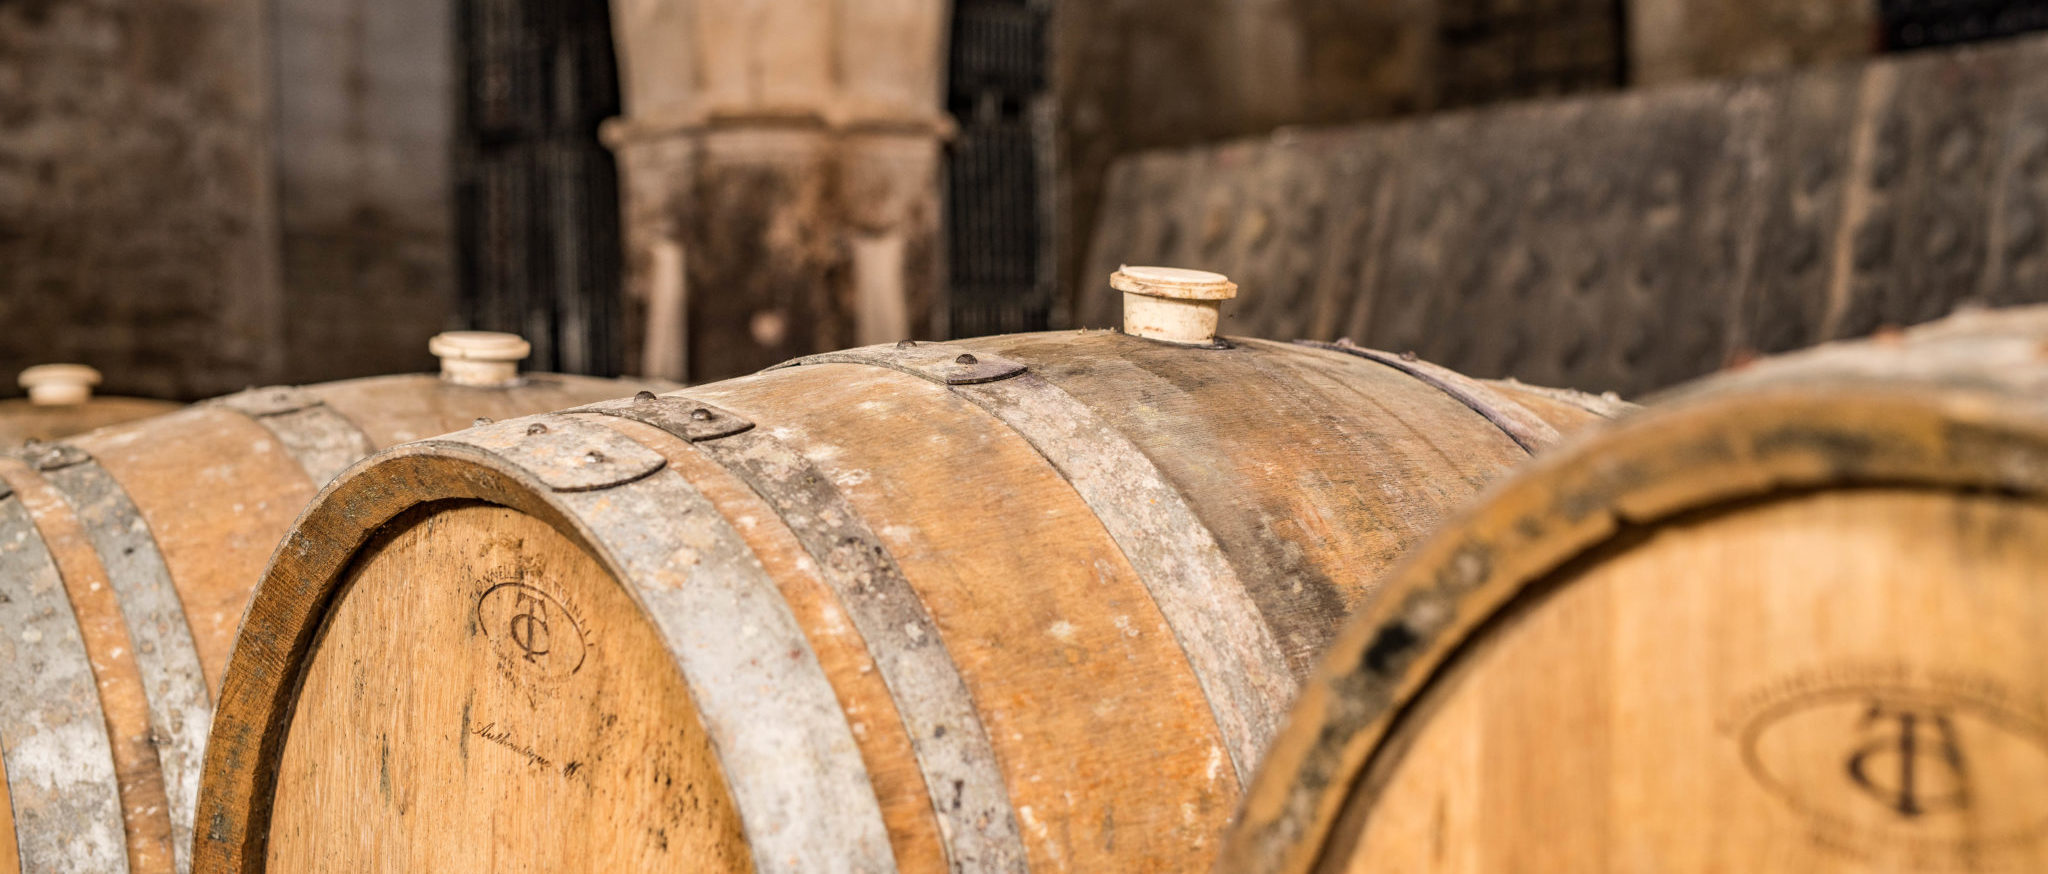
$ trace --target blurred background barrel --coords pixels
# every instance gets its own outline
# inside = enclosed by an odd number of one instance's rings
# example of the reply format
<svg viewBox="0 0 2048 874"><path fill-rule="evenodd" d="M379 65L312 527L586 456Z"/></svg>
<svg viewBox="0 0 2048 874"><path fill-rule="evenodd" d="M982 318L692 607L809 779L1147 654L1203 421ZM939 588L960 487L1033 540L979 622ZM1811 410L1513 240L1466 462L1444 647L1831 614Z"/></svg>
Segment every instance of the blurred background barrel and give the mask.
<svg viewBox="0 0 2048 874"><path fill-rule="evenodd" d="M1918 330L1796 354L1706 380L1627 422L1534 463L1409 556L1323 659L1255 780L1218 870L1231 872L1406 871L1622 872L2048 870L2048 566L2048 308L1962 314Z"/></svg>
<svg viewBox="0 0 2048 874"><path fill-rule="evenodd" d="M348 465L380 447L467 427L480 417L514 416L619 396L647 385L641 382L516 372L526 344L515 336L460 332L435 338L446 374L375 377L313 386L257 389L0 457L0 697L9 703L0 717L6 779L0 795L12 844L0 845L0 871L15 854L23 871L188 871L192 813L211 701L248 596L278 540L320 488Z"/></svg>
<svg viewBox="0 0 2048 874"><path fill-rule="evenodd" d="M89 366L74 364L43 364L22 370L18 382L30 395L25 399L0 399L0 448L11 447L30 441L51 440L115 424L165 413L180 408L178 403L144 398L96 396L93 390L101 381L101 373Z"/></svg>
<svg viewBox="0 0 2048 874"><path fill-rule="evenodd" d="M703 870L838 871L1198 870L1210 860L1246 777L1317 652L1385 565L1476 489L1564 432L1601 420L1591 400L1466 379L1397 354L1252 341L1170 343L1099 330L876 346L806 358L750 377L506 422L395 449L343 479L301 521L266 574L230 664L203 780L198 857L202 871L458 870Z"/></svg>

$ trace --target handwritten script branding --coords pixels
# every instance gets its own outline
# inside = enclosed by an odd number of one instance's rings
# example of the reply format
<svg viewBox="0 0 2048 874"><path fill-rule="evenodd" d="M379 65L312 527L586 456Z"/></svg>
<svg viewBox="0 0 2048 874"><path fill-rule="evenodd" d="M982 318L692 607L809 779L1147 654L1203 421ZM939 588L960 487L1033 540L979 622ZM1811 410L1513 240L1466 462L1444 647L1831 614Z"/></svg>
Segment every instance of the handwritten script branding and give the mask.
<svg viewBox="0 0 2048 874"><path fill-rule="evenodd" d="M496 723L486 723L472 729L472 734L483 739L490 741L525 757L533 764L544 769L553 767L548 759L537 752L530 746L515 741L510 730L499 728Z"/></svg>

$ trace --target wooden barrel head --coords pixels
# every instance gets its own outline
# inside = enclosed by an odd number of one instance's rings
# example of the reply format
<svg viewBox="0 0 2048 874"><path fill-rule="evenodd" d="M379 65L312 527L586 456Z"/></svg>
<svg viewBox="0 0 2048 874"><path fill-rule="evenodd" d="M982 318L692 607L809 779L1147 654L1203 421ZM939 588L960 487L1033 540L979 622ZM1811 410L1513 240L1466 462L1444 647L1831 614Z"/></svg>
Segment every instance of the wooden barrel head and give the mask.
<svg viewBox="0 0 2048 874"><path fill-rule="evenodd" d="M1963 333L1950 325L1732 375L1532 465L1404 560L1324 658L1255 779L1219 871L1620 872L1819 871L2030 871L2048 868L2048 613L2048 396L2038 391L2048 356L2040 331Z"/></svg>
<svg viewBox="0 0 2048 874"><path fill-rule="evenodd" d="M1996 495L1880 488L1811 493L1671 522L1633 542L1610 546L1504 611L1410 707L1355 790L1324 858L1331 871L1637 871L1647 862L1662 871L2040 870L2048 861L2048 716L2041 664L2048 663L2048 599L2040 584L2048 505Z"/></svg>
<svg viewBox="0 0 2048 874"><path fill-rule="evenodd" d="M466 426L480 416L514 415L629 394L638 383L538 374L514 385L486 389L449 385L431 376L381 377L320 386L260 389L0 455L0 558L11 563L0 583L0 634L13 700L42 699L47 708L16 706L0 710L0 751L8 761L7 813L18 826L12 851L29 870L108 870L123 838L129 871L187 870L201 755L211 717L210 691L216 688L248 596L278 539L325 482L379 445ZM57 729L68 732L61 750L49 747ZM41 687L72 680L61 695Z"/></svg>
<svg viewBox="0 0 2048 874"><path fill-rule="evenodd" d="M503 507L462 504L422 508L389 527L351 570L305 674L280 767L267 859L275 871L454 870L532 871L752 870L732 803L683 679L625 590L582 548L540 520Z"/></svg>

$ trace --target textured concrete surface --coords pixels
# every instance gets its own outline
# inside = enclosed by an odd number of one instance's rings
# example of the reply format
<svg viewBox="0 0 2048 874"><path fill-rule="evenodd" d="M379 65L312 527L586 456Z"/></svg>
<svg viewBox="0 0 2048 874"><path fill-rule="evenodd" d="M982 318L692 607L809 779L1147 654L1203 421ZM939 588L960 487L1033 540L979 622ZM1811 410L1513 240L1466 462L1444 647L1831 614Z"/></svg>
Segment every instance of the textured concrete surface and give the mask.
<svg viewBox="0 0 2048 874"><path fill-rule="evenodd" d="M1084 276L1082 324L1114 324L1119 303L1105 281L1119 263L1169 264L1227 272L1244 290L1226 311L1225 332L1272 337L1348 338L1378 348L1409 351L1473 375L1640 394L1758 354L1930 319L1965 303L2002 304L2048 300L2048 40L2032 39L1790 75L1521 105L1402 123L1279 134L1210 148L1144 153L1116 166Z"/></svg>

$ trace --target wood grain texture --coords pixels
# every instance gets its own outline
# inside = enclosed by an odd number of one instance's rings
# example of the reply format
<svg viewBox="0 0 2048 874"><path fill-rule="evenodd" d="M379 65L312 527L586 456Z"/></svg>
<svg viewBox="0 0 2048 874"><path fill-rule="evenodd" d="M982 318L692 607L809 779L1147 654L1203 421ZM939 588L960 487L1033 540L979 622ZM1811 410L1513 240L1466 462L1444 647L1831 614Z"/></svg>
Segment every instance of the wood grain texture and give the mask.
<svg viewBox="0 0 2048 874"><path fill-rule="evenodd" d="M791 441L759 428L695 443L699 449L748 482L804 546L837 597L846 617L865 639L878 673L895 694L895 708L909 735L927 788L941 787L929 797L950 857L964 866L991 871L1024 871L1025 853L995 754L959 669L938 640L939 628L889 549L836 485L831 474L811 463Z"/></svg>
<svg viewBox="0 0 2048 874"><path fill-rule="evenodd" d="M1163 869L1206 858L1210 839L1236 802L1236 784L1202 695L1156 607L1100 524L1044 459L1006 427L944 387L872 366L826 365L794 371L780 371L688 392L736 411L794 442L875 529L936 626L936 635L965 680L981 725L1000 760L1031 865L1036 870ZM915 440L892 436L894 423L922 422ZM898 690L897 698L940 690Z"/></svg>
<svg viewBox="0 0 2048 874"><path fill-rule="evenodd" d="M1880 341L1823 348L1720 377L1533 464L1393 570L1380 597L1338 637L1260 770L1219 871L1395 870L1724 871L1795 868L1825 871L2034 870L2048 857L2040 826L2048 821L2048 721L2036 651L2048 613L2037 593L2048 467L2048 310L1971 316Z"/></svg>
<svg viewBox="0 0 2048 874"><path fill-rule="evenodd" d="M1656 869L1671 872L1800 871L2039 870L2048 860L2041 830L2048 822L2048 685L2036 667L2048 659L2048 608L2038 583L2048 537L2048 507L2034 501L1913 489L1876 489L1799 495L1661 526L1645 543L1603 552L1598 562L1556 581L1552 592L1498 620L1456 667L1424 693L1348 802L1323 864L1332 870L1598 872Z"/></svg>
<svg viewBox="0 0 2048 874"><path fill-rule="evenodd" d="M1473 409L1413 377L1347 354L1251 341L1227 350L1182 349L1107 333L1053 334L858 350L666 396L499 423L391 450L339 478L299 521L265 573L222 687L201 800L200 871L240 872L374 862L366 845L304 840L323 809L325 726L298 687L340 700L361 687L373 712L410 712L380 685L410 646L352 571L386 560L380 533L404 529L429 564L391 599L438 602L412 615L468 616L453 604L476 601L458 543L547 540L545 529L595 560L638 611L627 616L657 631L689 700L647 693L693 713L707 735L757 870L1190 870L1207 866L1241 792L1232 741L1162 591L1190 596L1176 607L1277 640L1269 603L1287 604L1306 576L1343 593L1294 629L1323 640L1384 563L1452 503L1528 453ZM450 842L450 822L382 817L383 851L422 859ZM526 824L527 776L493 771L462 802ZM1272 668L1287 685L1243 687L1275 714L1307 656L1275 646ZM549 760L582 760L605 739L535 727ZM403 695L459 702L486 675L455 670ZM481 502L474 528L435 530L410 521L452 502ZM408 733L392 760L449 755L446 741ZM640 827L634 816L566 815L589 834ZM368 741L342 741L354 785L368 787ZM1156 535L1200 560L1134 560ZM1178 513L1106 512L1125 490ZM1209 589L1170 589L1165 569L1205 574ZM426 635L430 647L470 645L457 633ZM539 858L540 849L500 844L501 857ZM344 614L353 649L330 646ZM419 810L455 810L445 798L413 802Z"/></svg>
<svg viewBox="0 0 2048 874"><path fill-rule="evenodd" d="M0 548L0 617L9 633L0 639L0 682L10 703L7 720L0 722L0 760L4 760L17 850L26 868L59 872L125 871L127 867L120 788L103 714L99 706L95 670L62 578L26 507L0 479Z"/></svg>
<svg viewBox="0 0 2048 874"><path fill-rule="evenodd" d="M607 423L667 457L669 465L722 510L774 580L804 630L848 718L887 825L898 869L906 874L949 870L932 799L897 707L862 638L844 616L845 607L820 575L820 566L766 502L726 468L650 426L627 422Z"/></svg>
<svg viewBox="0 0 2048 874"><path fill-rule="evenodd" d="M375 870L553 872L679 869L733 871L750 868L747 845L691 697L650 624L638 620L635 603L585 552L534 518L502 508L471 504L413 514L371 548L376 556L354 572L323 633L323 657L307 672L279 773L280 792L316 803L279 806L268 852L274 869L311 872ZM443 837L431 842L392 839L423 830ZM515 638L504 625L514 616L527 616Z"/></svg>
<svg viewBox="0 0 2048 874"><path fill-rule="evenodd" d="M1563 434L1567 435L1637 412L1641 407L1611 394L1598 395L1567 389L1536 386L1511 380L1480 380L1494 390L1508 396Z"/></svg>
<svg viewBox="0 0 2048 874"><path fill-rule="evenodd" d="M88 537L62 495L31 468L13 458L0 458L0 473L30 515L61 578L90 663L116 775L129 871L139 874L166 874L180 870L164 773L152 737L151 715L137 658L137 641L132 638L116 595Z"/></svg>
<svg viewBox="0 0 2048 874"><path fill-rule="evenodd" d="M529 373L515 386L484 388L455 385L430 374L409 374L332 382L306 388L361 429L375 447L387 447L469 428L477 418L504 419L566 408L601 400L627 396L646 387L661 391L670 386L665 382L644 382L633 379L606 379L565 374Z"/></svg>
<svg viewBox="0 0 2048 874"><path fill-rule="evenodd" d="M174 402L139 398L97 397L82 405L39 406L22 399L0 400L0 448L10 448L33 441L52 441L101 428L172 412L183 406Z"/></svg>
<svg viewBox="0 0 2048 874"><path fill-rule="evenodd" d="M1502 471L1528 458L1526 452L1480 415L1441 391L1386 366L1318 348L1281 355L1278 344L1246 339L1238 349L1192 351L1105 331L1078 335L1023 335L986 341L988 348L1031 365L1033 373L1079 399L1134 442L1187 500L1246 584L1298 678L1304 676L1341 621L1366 598L1377 575L1359 570L1384 567L1441 521L1452 508Z"/></svg>
<svg viewBox="0 0 2048 874"><path fill-rule="evenodd" d="M86 641L97 666L113 652L128 669L100 672L96 705L103 705L127 824L128 852L137 871L189 867L184 857L203 737L211 718L209 691L219 683L243 608L275 544L318 487L276 432L231 407L204 403L155 418L109 427L41 448L29 457L41 464L50 452L81 458L37 475L10 461L34 488L24 487L25 501L35 502L35 536L46 544L87 628ZM631 393L636 382L537 377L545 389L508 392L444 388L432 377L354 381L348 389L351 402L371 405L379 391L389 392L394 409L379 420L395 428L411 414L418 429L435 427L459 413L498 414L539 411L521 404L571 404ZM367 443L351 444L340 466L370 450ZM10 625L0 630L12 640L29 629ZM32 803L16 792L10 802Z"/></svg>
<svg viewBox="0 0 2048 874"><path fill-rule="evenodd" d="M267 430L245 416L216 406L195 406L140 426L102 431L74 441L122 485L138 508L176 586L210 689L218 687L248 595L277 541L317 490L279 441Z"/></svg>
<svg viewBox="0 0 2048 874"><path fill-rule="evenodd" d="M1299 344L1323 348L1373 360L1407 374L1444 392L1492 422L1525 450L1532 453L1554 446L1561 438L1560 432L1545 419L1532 412L1513 396L1495 389L1493 382L1475 379L1423 360L1411 353L1397 354L1358 347L1345 339L1328 344L1311 341L1295 341Z"/></svg>
<svg viewBox="0 0 2048 874"><path fill-rule="evenodd" d="M12 802L7 786L4 758L0 758L0 870L17 871L21 869L21 860L18 842L15 833L15 824L12 807Z"/></svg>

